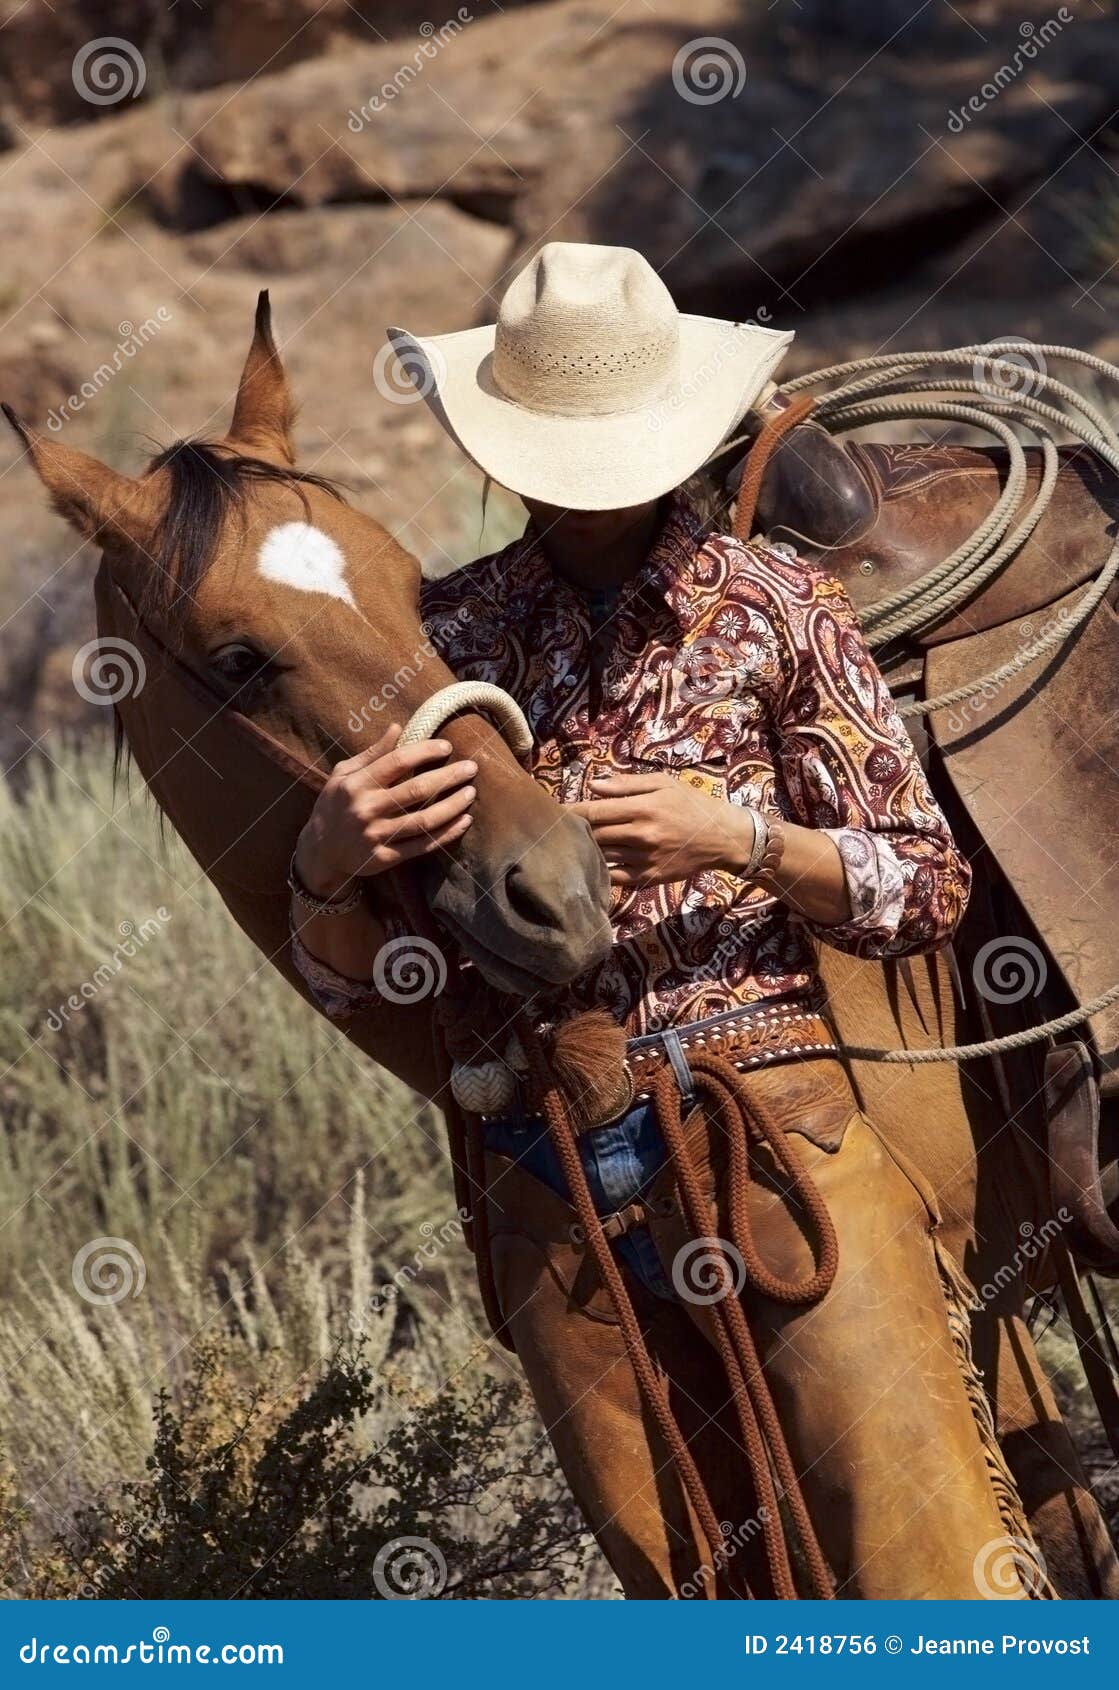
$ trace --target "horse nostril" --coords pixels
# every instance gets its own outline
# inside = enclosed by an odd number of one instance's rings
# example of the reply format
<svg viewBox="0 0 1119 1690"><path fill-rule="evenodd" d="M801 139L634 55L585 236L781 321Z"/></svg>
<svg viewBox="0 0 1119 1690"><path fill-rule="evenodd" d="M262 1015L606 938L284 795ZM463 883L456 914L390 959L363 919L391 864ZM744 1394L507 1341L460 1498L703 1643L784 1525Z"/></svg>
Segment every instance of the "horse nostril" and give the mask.
<svg viewBox="0 0 1119 1690"><path fill-rule="evenodd" d="M511 866L505 875L504 886L505 899L510 911L529 927L557 931L563 927L563 916L559 900L534 886L532 877L526 870L522 861Z"/></svg>

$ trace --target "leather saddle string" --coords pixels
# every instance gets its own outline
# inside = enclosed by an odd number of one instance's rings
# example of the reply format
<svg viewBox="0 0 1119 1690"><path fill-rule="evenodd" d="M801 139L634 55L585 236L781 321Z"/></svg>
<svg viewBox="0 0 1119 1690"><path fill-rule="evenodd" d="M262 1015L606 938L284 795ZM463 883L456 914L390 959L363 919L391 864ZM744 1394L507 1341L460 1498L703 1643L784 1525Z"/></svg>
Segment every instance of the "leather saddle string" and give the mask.
<svg viewBox="0 0 1119 1690"><path fill-rule="evenodd" d="M737 495L732 532L736 539L747 543L752 536L757 504L766 470L773 453L785 435L805 421L816 405L813 396L802 394L789 401L787 407L766 422L751 447L744 468Z"/></svg>
<svg viewBox="0 0 1119 1690"><path fill-rule="evenodd" d="M728 1058L713 1052L696 1051L688 1056L694 1080L715 1106L713 1124L720 1124L728 1147L731 1243L741 1259L747 1282L761 1295L785 1305L808 1306L819 1302L833 1285L838 1265L838 1243L827 1207L783 1129L747 1091L745 1077ZM750 1327L735 1289L709 1305L719 1350L734 1390L735 1405L758 1497L765 1509L763 1516L767 1556L775 1588L792 1579L780 1513L770 1475L770 1463L781 1485L783 1499L792 1518L815 1598L830 1599L834 1594L832 1578L813 1526ZM787 1181L786 1192L803 1211L815 1240L813 1273L799 1282L780 1279L763 1263L753 1237L749 1213L750 1175L750 1139L764 1140ZM653 1094L658 1117L694 1236L709 1237L705 1200L684 1139L681 1095L673 1073L664 1068L653 1080ZM734 1273L724 1254L725 1284L733 1287Z"/></svg>

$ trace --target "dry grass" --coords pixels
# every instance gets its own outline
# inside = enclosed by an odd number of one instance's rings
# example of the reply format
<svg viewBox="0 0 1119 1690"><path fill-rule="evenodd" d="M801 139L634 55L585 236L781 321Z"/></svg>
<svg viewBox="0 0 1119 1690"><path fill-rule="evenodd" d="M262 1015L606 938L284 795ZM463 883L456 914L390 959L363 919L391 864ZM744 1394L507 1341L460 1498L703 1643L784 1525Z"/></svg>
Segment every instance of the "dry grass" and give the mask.
<svg viewBox="0 0 1119 1690"><path fill-rule="evenodd" d="M34 765L21 798L0 786L0 1095L4 1129L0 1139L0 1441L6 1458L16 1586L43 1584L43 1548L59 1533L73 1545L76 1524L94 1501L109 1524L122 1485L144 1482L154 1443L153 1398L167 1391L173 1415L198 1386L199 1360L220 1351L215 1401L255 1400L254 1424L270 1428L274 1409L289 1415L328 1378L340 1339L359 1342L377 1384L350 1431L355 1461L377 1448L400 1417L401 1390L438 1405L445 1385L469 1402L515 1382L521 1440L500 1439L509 1456L539 1458L541 1433L508 1360L486 1338L468 1255L457 1227L441 1125L430 1107L360 1056L264 964L177 843L164 840L148 800L113 792L106 744L98 743ZM488 1531L512 1530L523 1513L498 1509ZM541 1483L560 1507L563 1494L553 1475ZM391 1299L376 1296L409 1263ZM568 1572L582 1587L574 1554Z"/></svg>

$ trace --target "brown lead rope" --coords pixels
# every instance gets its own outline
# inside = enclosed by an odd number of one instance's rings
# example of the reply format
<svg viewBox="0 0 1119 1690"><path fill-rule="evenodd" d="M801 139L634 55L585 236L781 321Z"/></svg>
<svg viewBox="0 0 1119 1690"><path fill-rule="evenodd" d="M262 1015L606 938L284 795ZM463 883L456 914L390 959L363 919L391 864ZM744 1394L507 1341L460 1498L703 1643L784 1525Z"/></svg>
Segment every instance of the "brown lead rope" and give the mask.
<svg viewBox="0 0 1119 1690"><path fill-rule="evenodd" d="M725 1538L705 1487L669 1401L667 1388L655 1367L628 1292L594 1204L578 1149L575 1131L565 1099L556 1084L538 1036L526 1015L518 1017L518 1034L527 1057L529 1073L561 1165L584 1236L612 1302L641 1396L657 1425L710 1550L713 1568L720 1566L725 1556Z"/></svg>
<svg viewBox="0 0 1119 1690"><path fill-rule="evenodd" d="M743 1264L747 1282L763 1296L786 1305L807 1306L819 1302L831 1288L838 1266L838 1244L827 1208L783 1130L744 1091L744 1077L726 1056L699 1051L688 1055L693 1077L714 1104L730 1152L730 1239ZM834 1596L833 1582L806 1506L799 1481L753 1337L733 1283L732 1264L723 1256L726 1294L710 1306L719 1351L734 1391L734 1402L759 1501L770 1570L778 1597L797 1596L770 1466L781 1484L783 1498L794 1523L814 1596L825 1600ZM766 1142L788 1183L785 1192L803 1208L817 1241L814 1273L800 1283L780 1279L763 1263L754 1242L749 1214L751 1135ZM659 1120L694 1236L706 1236L708 1224L705 1200L684 1140L681 1097L674 1073L665 1068L654 1079L653 1094Z"/></svg>
<svg viewBox="0 0 1119 1690"><path fill-rule="evenodd" d="M789 1304L812 1303L826 1294L835 1276L838 1254L834 1230L818 1192L780 1129L760 1114L742 1094L742 1077L729 1060L704 1052L694 1059L693 1071L721 1109L731 1160L731 1230L751 1283L766 1295ZM793 1601L799 1597L781 1519L782 1500L793 1518L813 1596L829 1600L834 1594L832 1579L814 1530L753 1339L733 1286L732 1264L722 1257L727 1294L712 1306L716 1342L732 1391L761 1517L768 1565L776 1598ZM555 1082L537 1034L523 1015L518 1029L543 1114L558 1155L584 1236L611 1299L640 1393L660 1431L718 1569L725 1564L725 1541L718 1519L654 1363L588 1185L567 1103ZM818 1236L817 1265L811 1278L799 1284L777 1279L759 1259L746 1212L750 1181L747 1133L766 1140ZM654 1090L658 1114L691 1227L698 1238L707 1234L703 1198L683 1140L680 1098L674 1075L658 1075ZM773 1472L782 1486L779 1498Z"/></svg>

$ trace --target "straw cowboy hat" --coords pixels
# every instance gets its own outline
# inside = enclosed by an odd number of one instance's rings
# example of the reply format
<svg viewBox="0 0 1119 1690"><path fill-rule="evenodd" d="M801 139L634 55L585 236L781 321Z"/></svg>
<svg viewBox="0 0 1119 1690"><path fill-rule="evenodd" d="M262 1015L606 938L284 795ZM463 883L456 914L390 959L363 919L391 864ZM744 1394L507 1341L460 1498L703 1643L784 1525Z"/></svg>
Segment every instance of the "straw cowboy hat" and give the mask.
<svg viewBox="0 0 1119 1690"><path fill-rule="evenodd" d="M679 312L660 277L639 253L629 248L550 242L518 274L501 300L497 324L426 339L392 327L387 336L404 372L463 451L492 479L521 495L559 507L589 510L615 509L650 501L688 479L716 449L759 395L794 336L790 333Z"/></svg>

